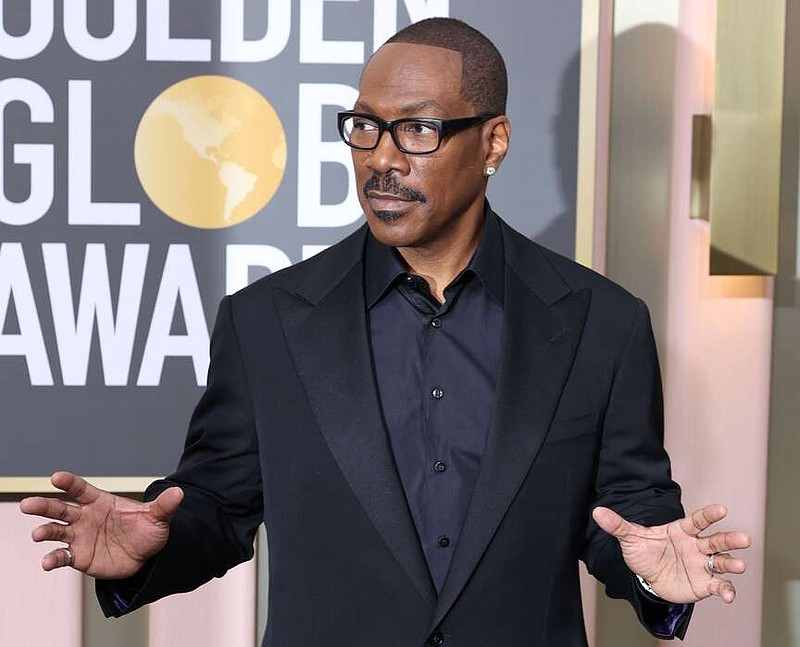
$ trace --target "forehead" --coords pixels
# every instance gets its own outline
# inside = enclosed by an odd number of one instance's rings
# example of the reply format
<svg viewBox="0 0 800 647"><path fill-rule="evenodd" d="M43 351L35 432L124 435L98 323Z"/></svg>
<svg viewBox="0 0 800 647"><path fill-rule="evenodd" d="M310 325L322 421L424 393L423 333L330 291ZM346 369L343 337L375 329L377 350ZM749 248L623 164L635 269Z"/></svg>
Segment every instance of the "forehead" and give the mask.
<svg viewBox="0 0 800 647"><path fill-rule="evenodd" d="M436 116L440 113L444 116L462 115L468 106L461 96L462 57L460 53L440 47L402 43L389 43L380 48L372 57L364 69L361 79L357 108L370 110L385 118L406 114L420 113L420 108L427 116Z"/></svg>

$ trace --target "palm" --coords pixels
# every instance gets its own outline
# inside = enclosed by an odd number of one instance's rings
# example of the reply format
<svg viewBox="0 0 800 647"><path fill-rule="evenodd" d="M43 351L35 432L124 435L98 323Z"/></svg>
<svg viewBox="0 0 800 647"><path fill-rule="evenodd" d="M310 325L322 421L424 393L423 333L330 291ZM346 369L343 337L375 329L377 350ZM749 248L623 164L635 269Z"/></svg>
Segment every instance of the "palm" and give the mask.
<svg viewBox="0 0 800 647"><path fill-rule="evenodd" d="M742 532L719 532L706 536L700 536L701 532L726 516L723 506L707 506L687 517L659 526L647 527L627 521L607 508L597 508L593 516L600 526L619 540L624 560L629 569L647 580L659 596L673 603L695 602L716 594L731 603L736 595L733 583L715 576L725 573L744 573L745 563L728 555L726 551L746 548L750 543L749 537ZM709 555L723 552L713 558L716 572L712 575L707 568Z"/></svg>
<svg viewBox="0 0 800 647"><path fill-rule="evenodd" d="M74 567L92 576L103 578L128 576L136 572L144 562L163 548L168 538L168 523L153 517L146 505L104 492L92 503L83 507L80 519L74 524L75 538L71 545L75 558Z"/></svg>
<svg viewBox="0 0 800 647"><path fill-rule="evenodd" d="M54 475L53 483L77 501L76 506L57 499L37 497L24 500L20 505L23 512L47 517L64 523L50 522L36 528L33 533L34 541L59 541L67 543L74 558L71 566L96 578L120 578L129 576L138 571L145 562L163 548L168 538L170 517L183 497L179 489L168 490L153 502L142 503L97 489L75 475L62 472ZM43 568L49 570L68 564L68 552L62 549L56 549L45 555L42 562Z"/></svg>

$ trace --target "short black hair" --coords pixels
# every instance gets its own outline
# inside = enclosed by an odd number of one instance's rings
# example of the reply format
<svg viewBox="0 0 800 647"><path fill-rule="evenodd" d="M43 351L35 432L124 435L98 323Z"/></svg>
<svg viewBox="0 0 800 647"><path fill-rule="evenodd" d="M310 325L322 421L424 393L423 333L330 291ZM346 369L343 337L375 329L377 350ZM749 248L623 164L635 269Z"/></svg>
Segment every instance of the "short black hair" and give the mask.
<svg viewBox="0 0 800 647"><path fill-rule="evenodd" d="M443 48L461 53L462 61L461 96L475 107L480 114L489 114L498 115L505 114L508 87L506 67L502 56L494 44L482 33L465 22L454 18L435 17L423 20L409 25L387 40L386 43L403 43L425 45Z"/></svg>

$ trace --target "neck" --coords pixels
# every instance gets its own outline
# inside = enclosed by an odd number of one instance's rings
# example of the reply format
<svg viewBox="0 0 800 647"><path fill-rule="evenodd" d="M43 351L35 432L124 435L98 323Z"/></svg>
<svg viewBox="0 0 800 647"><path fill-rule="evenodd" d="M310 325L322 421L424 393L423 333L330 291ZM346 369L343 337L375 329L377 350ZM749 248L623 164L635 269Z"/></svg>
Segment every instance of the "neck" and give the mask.
<svg viewBox="0 0 800 647"><path fill-rule="evenodd" d="M453 230L452 235L444 239L437 240L435 244L411 247L399 247L398 251L412 272L426 279L432 294L440 303L444 303L444 290L468 264L474 254L479 242L484 220L483 208L478 216L467 220L467 214L464 215L463 226Z"/></svg>

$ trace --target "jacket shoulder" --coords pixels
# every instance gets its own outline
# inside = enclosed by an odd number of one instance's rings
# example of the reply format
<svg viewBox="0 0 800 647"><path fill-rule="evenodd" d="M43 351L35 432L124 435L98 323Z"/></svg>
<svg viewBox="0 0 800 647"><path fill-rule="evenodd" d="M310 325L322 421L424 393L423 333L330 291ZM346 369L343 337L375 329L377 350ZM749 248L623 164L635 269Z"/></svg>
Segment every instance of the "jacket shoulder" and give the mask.
<svg viewBox="0 0 800 647"><path fill-rule="evenodd" d="M638 298L619 284L594 270L585 266L574 260L539 245L542 253L552 266L573 289L588 289L605 293L616 298L631 300Z"/></svg>
<svg viewBox="0 0 800 647"><path fill-rule="evenodd" d="M318 293L332 287L362 259L364 243L366 235L366 225L362 225L355 231L337 243L310 258L260 278L231 296L232 301L237 304L245 304L254 300L259 301L270 295L274 290L279 289L295 293Z"/></svg>
<svg viewBox="0 0 800 647"><path fill-rule="evenodd" d="M590 290L594 298L606 298L621 303L627 302L632 304L640 300L619 284L591 269L575 261L545 247L527 238L506 224L508 246L506 258L517 259L510 262L520 267L531 276L540 275L551 276L550 284L557 277L569 291Z"/></svg>

